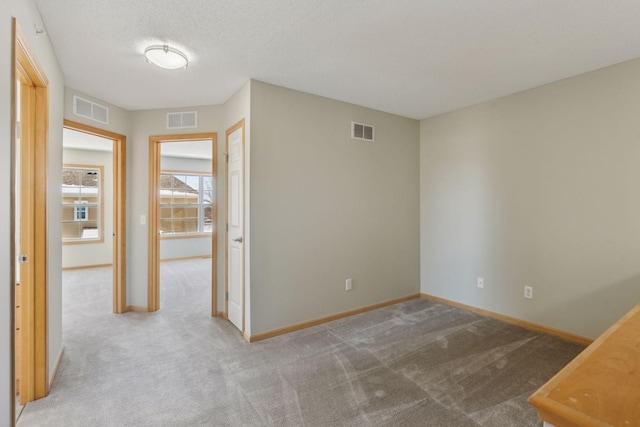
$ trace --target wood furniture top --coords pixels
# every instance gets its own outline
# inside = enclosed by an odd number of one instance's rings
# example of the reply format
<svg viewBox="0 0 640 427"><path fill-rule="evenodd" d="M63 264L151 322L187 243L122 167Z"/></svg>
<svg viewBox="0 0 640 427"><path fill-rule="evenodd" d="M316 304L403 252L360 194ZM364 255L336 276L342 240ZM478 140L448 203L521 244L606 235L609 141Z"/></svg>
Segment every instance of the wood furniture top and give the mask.
<svg viewBox="0 0 640 427"><path fill-rule="evenodd" d="M640 426L640 303L613 325L571 362L529 398L529 403L536 408L541 419L558 427L621 426Z"/></svg>

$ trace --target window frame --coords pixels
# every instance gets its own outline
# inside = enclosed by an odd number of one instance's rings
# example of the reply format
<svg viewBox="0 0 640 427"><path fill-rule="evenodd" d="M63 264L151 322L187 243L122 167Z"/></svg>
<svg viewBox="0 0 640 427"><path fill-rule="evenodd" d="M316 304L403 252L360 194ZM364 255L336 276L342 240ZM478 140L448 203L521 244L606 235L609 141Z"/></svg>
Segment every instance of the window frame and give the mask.
<svg viewBox="0 0 640 427"><path fill-rule="evenodd" d="M96 206L98 211L97 228L99 237L95 238L67 238L61 237L62 245L87 244L104 243L104 166L98 165L76 164L63 164L62 173L67 169L97 171L99 176L97 189L98 189L98 203L75 203L79 201L74 200L73 203L64 203L64 193L61 194L61 204L63 211L65 207L74 207L73 221L61 219L61 226L66 223L88 222L89 218L83 219L77 219L78 212L82 209L88 213L88 208ZM61 184L61 189L64 184Z"/></svg>
<svg viewBox="0 0 640 427"><path fill-rule="evenodd" d="M162 240L195 238L209 237L213 235L215 225L214 221L215 199L216 193L214 176L210 171L176 170L169 170L161 169L159 175L161 180L163 175L197 176L199 178L198 201L198 231L194 232L188 232L163 234L161 226L162 216L161 212L163 207L172 206L188 206L189 204L162 203L162 197L158 193L158 224L159 238ZM204 213L205 203L202 204L204 191L204 177L210 177L213 185L211 199L212 218L211 231L204 231ZM163 190L159 184L158 190L159 192Z"/></svg>

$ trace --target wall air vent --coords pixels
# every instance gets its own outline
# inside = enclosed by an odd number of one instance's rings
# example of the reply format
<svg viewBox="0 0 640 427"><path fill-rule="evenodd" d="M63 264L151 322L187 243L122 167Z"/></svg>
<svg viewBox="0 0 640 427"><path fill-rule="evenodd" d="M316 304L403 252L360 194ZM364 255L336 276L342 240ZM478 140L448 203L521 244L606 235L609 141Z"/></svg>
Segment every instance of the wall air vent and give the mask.
<svg viewBox="0 0 640 427"><path fill-rule="evenodd" d="M193 128L197 128L197 111L191 111L187 112L175 112L167 113L167 129L174 129Z"/></svg>
<svg viewBox="0 0 640 427"><path fill-rule="evenodd" d="M108 107L96 103L74 95L73 98L73 110L75 115L106 124L109 122L109 111Z"/></svg>
<svg viewBox="0 0 640 427"><path fill-rule="evenodd" d="M352 122L352 139L367 141L374 141L374 127L370 125Z"/></svg>

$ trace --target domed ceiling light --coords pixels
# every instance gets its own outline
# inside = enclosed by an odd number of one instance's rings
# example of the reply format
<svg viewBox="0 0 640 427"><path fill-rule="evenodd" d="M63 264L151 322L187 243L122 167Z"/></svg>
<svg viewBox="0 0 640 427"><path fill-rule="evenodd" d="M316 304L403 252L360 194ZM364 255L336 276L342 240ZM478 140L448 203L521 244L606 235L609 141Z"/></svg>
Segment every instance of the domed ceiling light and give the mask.
<svg viewBox="0 0 640 427"><path fill-rule="evenodd" d="M185 54L177 49L170 47L166 44L162 45L155 45L145 48L144 54L147 62L154 64L162 68L169 69L174 69L187 68L188 64L188 59Z"/></svg>

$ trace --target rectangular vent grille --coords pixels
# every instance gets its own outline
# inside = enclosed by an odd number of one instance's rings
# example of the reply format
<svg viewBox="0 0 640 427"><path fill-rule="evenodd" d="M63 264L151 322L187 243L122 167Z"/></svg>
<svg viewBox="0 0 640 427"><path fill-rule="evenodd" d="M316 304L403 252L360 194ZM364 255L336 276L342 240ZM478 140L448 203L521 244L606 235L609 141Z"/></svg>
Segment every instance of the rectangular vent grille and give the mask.
<svg viewBox="0 0 640 427"><path fill-rule="evenodd" d="M73 100L73 109L75 115L106 124L109 122L109 108L74 95Z"/></svg>
<svg viewBox="0 0 640 427"><path fill-rule="evenodd" d="M174 129L193 128L197 128L197 111L191 111L187 112L177 112L167 113L167 129Z"/></svg>
<svg viewBox="0 0 640 427"><path fill-rule="evenodd" d="M374 141L374 127L370 125L360 123L352 122L352 139L362 140L367 141Z"/></svg>

